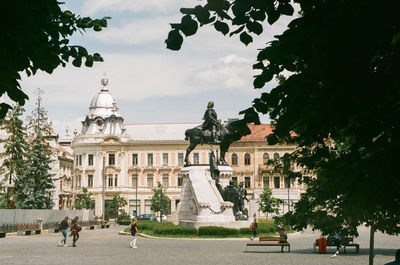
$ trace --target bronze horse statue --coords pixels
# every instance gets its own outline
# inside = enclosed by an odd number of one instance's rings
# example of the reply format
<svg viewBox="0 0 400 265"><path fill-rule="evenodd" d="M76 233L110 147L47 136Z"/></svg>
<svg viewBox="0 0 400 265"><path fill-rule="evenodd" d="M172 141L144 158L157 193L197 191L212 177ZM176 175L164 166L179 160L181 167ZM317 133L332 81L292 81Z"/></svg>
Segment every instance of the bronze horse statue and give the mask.
<svg viewBox="0 0 400 265"><path fill-rule="evenodd" d="M225 155L228 150L231 143L240 139L244 135L250 134L250 131L246 124L243 123L243 120L233 120L224 123L220 127L217 134L219 141L218 143L214 143L213 140L212 132L208 130L202 130L202 125L200 125L185 131L185 140L189 140L190 144L186 151L185 158L185 164L186 166L190 165L189 159L189 155L195 148L199 144L220 144L220 157L217 163L221 165L226 165L228 164L225 159Z"/></svg>

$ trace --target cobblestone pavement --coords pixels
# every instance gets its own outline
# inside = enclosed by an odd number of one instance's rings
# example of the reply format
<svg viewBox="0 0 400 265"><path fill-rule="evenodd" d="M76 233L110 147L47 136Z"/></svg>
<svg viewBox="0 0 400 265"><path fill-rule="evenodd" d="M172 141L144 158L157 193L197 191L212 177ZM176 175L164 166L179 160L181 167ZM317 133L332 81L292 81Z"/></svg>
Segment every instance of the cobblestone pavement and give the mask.
<svg viewBox="0 0 400 265"><path fill-rule="evenodd" d="M42 235L26 236L9 235L5 238L0 238L0 264L110 264L114 265L121 264L172 264L214 264L218 265L223 264L247 265L251 264L322 265L368 264L368 256L369 234L367 228L359 228L360 236L354 240L360 244L360 254L355 254L353 248L349 249L347 254L341 253L336 258L330 258L334 248L329 249L330 254L320 254L312 253L312 244L320 234L309 231L288 236L291 243L291 253L280 253L280 247L252 247L256 251L264 250L268 252L244 252L246 243L250 239L219 239L215 240L205 239L159 239L137 238L138 249L129 248L130 236L118 235L118 231L124 227L115 227L108 229L101 229L81 232L78 247L57 247L57 241L61 239L61 233L56 234L44 233ZM400 247L400 238L395 236L389 236L378 233L375 236L376 255L374 261L376 265L383 264L394 259L394 251ZM72 240L69 236L67 242L69 246Z"/></svg>

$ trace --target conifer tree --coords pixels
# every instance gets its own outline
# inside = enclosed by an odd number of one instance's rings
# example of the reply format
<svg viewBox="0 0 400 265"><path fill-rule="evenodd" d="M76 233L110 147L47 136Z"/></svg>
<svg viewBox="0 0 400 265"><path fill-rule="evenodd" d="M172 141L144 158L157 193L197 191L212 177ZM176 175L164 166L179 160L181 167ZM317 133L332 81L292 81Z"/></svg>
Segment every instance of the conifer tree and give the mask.
<svg viewBox="0 0 400 265"><path fill-rule="evenodd" d="M28 153L28 159L23 174L19 175L15 183L16 203L18 208L31 209L49 209L53 207L54 203L52 200L51 190L55 188L53 181L53 176L50 172L51 157L52 153L49 145L44 141L46 136L50 134L52 130L50 123L47 117L47 113L41 105L41 97L42 91L38 89L37 107L28 118L28 127L34 130L36 135L34 140L32 142L31 148Z"/></svg>
<svg viewBox="0 0 400 265"><path fill-rule="evenodd" d="M3 183L7 183L9 186L13 184L17 176L23 174L26 161L27 153L29 146L26 140L27 135L26 130L20 117L22 116L25 111L23 107L16 105L8 115L7 118L3 120L1 129L7 133L8 137L0 140L0 144L3 144L4 148L4 152L0 154L0 158L4 159L1 166L4 176ZM1 208L14 208L9 206L14 205L13 200L13 190L8 186L6 195L2 197Z"/></svg>

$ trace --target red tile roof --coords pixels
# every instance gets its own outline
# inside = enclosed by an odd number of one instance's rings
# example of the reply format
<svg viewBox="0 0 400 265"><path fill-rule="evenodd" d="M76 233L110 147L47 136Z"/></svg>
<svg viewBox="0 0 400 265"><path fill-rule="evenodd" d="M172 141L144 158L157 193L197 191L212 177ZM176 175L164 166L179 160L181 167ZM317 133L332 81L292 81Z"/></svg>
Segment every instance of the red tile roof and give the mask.
<svg viewBox="0 0 400 265"><path fill-rule="evenodd" d="M240 139L240 141L266 141L265 137L270 134L271 134L273 129L270 124L261 124L259 125L249 124L246 126L248 126L252 133L249 135L245 136Z"/></svg>

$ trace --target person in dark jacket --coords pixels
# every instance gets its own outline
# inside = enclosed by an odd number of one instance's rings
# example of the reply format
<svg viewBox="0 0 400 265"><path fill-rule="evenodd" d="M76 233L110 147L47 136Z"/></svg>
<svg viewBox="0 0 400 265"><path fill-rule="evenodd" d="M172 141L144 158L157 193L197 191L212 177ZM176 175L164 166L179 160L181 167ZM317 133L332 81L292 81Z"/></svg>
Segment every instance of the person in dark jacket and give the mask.
<svg viewBox="0 0 400 265"><path fill-rule="evenodd" d="M284 240L282 240L278 243L287 243L287 233L283 227L281 229L280 227L279 236ZM281 246L281 252L283 252L283 250L284 246Z"/></svg>
<svg viewBox="0 0 400 265"><path fill-rule="evenodd" d="M73 247L76 247L76 243L79 238L79 232L81 231L81 227L79 226L78 221L79 217L77 216L72 220L71 225L71 232L70 236L73 236Z"/></svg>
<svg viewBox="0 0 400 265"><path fill-rule="evenodd" d="M134 217L133 217L130 225L131 235L133 236L133 240L130 242L130 246L133 248L137 248L136 244L137 236L138 234L139 236L139 232L137 226L137 219Z"/></svg>
<svg viewBox="0 0 400 265"><path fill-rule="evenodd" d="M396 252L395 257L395 261L384 264L386 265L400 265L400 250L399 248Z"/></svg>
<svg viewBox="0 0 400 265"><path fill-rule="evenodd" d="M254 216L254 220L251 225L251 229L253 230L253 237L250 239L254 240L256 238L257 234L258 224L256 216Z"/></svg>
<svg viewBox="0 0 400 265"><path fill-rule="evenodd" d="M67 230L69 226L68 221L68 217L65 217L62 221L60 227L61 233L62 231L63 238L62 240L58 242L58 246L66 246L67 234ZM62 243L63 241L63 245Z"/></svg>

